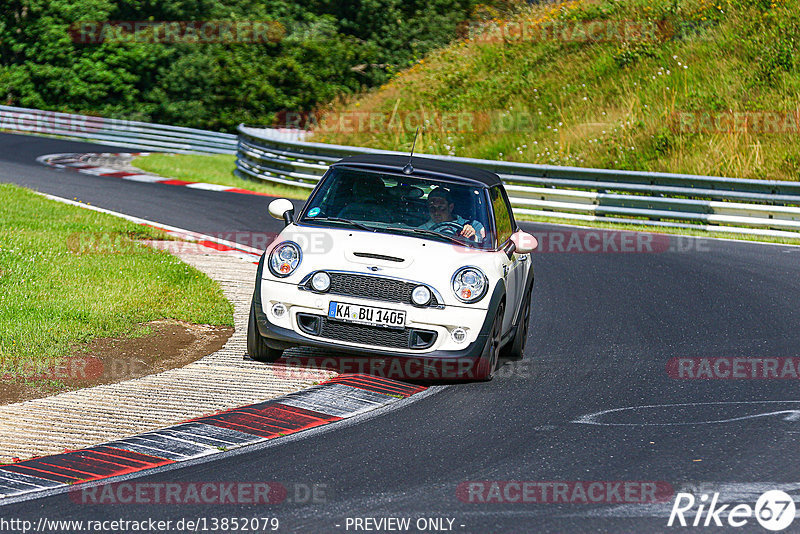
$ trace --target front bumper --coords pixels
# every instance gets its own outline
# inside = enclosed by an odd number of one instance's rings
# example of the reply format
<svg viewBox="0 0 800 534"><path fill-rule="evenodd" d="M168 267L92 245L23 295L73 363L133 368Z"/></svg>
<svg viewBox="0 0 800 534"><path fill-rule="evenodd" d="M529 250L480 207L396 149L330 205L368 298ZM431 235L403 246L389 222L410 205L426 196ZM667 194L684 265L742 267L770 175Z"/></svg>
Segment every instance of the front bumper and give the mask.
<svg viewBox="0 0 800 534"><path fill-rule="evenodd" d="M437 339L429 349L419 350L393 348L341 342L334 339L324 339L303 333L298 325L297 314L325 315L329 300L340 300L377 307L398 307L391 304L348 297L317 294L298 290L296 285L262 279L264 257L262 257L257 274L255 292L253 301L259 332L272 349L284 350L294 347L312 347L325 350L334 354L372 358L398 358L405 369L417 369L423 373L432 367L436 368L445 376L468 374L482 354L492 324L504 292L504 286L502 282L497 285L489 301L488 309L469 309L458 307L450 307L443 309L408 309L408 326L412 328L437 332ZM450 336L450 327L467 325L468 340L457 345ZM270 317L265 311L270 309L274 301L287 304L288 311L283 318ZM451 321L456 321L458 325L447 325Z"/></svg>

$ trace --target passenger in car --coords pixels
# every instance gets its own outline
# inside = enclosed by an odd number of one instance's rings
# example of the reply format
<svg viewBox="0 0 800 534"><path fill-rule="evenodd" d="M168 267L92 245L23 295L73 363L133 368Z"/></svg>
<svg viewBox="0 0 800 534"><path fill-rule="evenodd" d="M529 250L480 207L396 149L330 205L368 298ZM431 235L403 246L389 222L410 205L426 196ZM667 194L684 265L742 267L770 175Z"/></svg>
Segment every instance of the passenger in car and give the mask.
<svg viewBox="0 0 800 534"><path fill-rule="evenodd" d="M363 176L353 184L353 201L349 203L339 212L338 217L355 220L379 222L391 222L391 215L386 205L386 191L384 183L381 179L375 176Z"/></svg>

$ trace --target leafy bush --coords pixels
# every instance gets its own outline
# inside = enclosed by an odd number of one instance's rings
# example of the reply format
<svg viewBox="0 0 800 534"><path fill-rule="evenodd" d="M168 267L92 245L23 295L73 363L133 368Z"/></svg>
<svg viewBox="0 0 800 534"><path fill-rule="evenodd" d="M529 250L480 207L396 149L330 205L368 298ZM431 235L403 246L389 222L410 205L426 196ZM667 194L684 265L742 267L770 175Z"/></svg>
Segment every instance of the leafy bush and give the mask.
<svg viewBox="0 0 800 534"><path fill-rule="evenodd" d="M269 123L279 110L308 111L343 94L352 94L387 81L393 72L406 67L432 49L445 45L456 35L459 24L467 18L478 0L362 0L351 2L320 0L302 3L280 0L266 3L253 0L215 0L147 2L136 0L6 0L0 15L0 100L3 104L232 131L238 123ZM278 21L286 31L282 39L260 43L180 43L110 42L84 44L73 40L69 30L75 23L98 21L148 21Z"/></svg>

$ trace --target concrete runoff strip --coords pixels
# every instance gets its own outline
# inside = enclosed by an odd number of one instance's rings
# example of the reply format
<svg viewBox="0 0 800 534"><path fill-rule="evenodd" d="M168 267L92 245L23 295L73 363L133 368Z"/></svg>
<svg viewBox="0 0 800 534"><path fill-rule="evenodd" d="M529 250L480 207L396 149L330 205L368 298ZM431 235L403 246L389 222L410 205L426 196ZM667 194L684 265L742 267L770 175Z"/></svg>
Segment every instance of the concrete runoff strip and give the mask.
<svg viewBox="0 0 800 534"><path fill-rule="evenodd" d="M301 376L293 376L280 367L246 360L246 330L255 277L256 266L251 262L212 248L205 248L206 254L200 254L198 246L194 246L191 253L178 251L176 255L220 283L225 295L234 305L235 331L222 349L184 367L124 382L98 386L0 407L0 464L82 448L152 430L244 405L261 402L306 388L337 375L334 371L304 370ZM161 242L158 247L169 248L171 242Z"/></svg>

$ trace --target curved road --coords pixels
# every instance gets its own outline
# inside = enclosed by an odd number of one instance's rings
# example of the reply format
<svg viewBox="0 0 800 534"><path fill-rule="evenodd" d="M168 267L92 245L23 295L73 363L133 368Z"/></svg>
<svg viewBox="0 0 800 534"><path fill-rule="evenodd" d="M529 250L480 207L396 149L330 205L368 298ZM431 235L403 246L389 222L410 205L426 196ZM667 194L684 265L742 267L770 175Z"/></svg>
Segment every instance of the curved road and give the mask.
<svg viewBox="0 0 800 534"><path fill-rule="evenodd" d="M534 309L525 360L506 364L492 382L438 386L405 406L265 446L221 455L216 460L139 477L136 482L277 481L290 488L290 501L272 505L78 505L66 493L0 507L1 518L178 520L182 518L277 517L284 532L355 532L353 518L411 518L412 533L418 518L448 518L453 532L665 532L674 494L662 504L604 502L585 504L572 495L567 502L473 502L489 496L490 483L473 487L472 499L456 491L469 481L640 481L702 493L724 492L721 498L752 505L765 489L800 488L800 467L791 454L800 446L800 418L791 409L800 399L797 380L766 379L708 380L677 379L668 376L667 363L671 358L755 358L800 357L800 248L670 237L671 250L648 253L535 253ZM199 232L275 231L263 197L220 193L56 171L35 163L35 156L58 152L119 151L124 149L68 141L0 134L0 180ZM563 236L568 243L573 231L553 225L523 224L525 230ZM301 497L309 487L317 487L317 503ZM763 531L752 517L742 531ZM600 414L604 410L651 406Z"/></svg>

